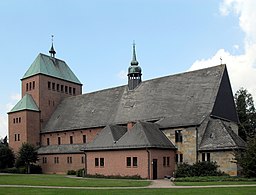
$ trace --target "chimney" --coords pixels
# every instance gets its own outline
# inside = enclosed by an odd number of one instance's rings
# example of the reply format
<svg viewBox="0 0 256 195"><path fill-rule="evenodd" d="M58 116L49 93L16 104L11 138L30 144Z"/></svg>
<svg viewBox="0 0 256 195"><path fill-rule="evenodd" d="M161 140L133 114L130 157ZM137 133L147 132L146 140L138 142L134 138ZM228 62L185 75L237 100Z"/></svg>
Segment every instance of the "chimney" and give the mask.
<svg viewBox="0 0 256 195"><path fill-rule="evenodd" d="M128 122L127 125L127 130L130 131L133 127L135 124L135 122Z"/></svg>

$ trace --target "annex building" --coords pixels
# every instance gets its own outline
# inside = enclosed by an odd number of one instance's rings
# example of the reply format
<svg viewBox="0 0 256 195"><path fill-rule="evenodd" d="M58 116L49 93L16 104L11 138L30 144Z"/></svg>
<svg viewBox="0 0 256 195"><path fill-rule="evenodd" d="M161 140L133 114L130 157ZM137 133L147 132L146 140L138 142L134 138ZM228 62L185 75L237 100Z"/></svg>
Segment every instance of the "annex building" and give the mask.
<svg viewBox="0 0 256 195"><path fill-rule="evenodd" d="M40 53L21 79L22 98L9 113L9 145L16 153L24 142L30 143L39 147L38 152L40 158L39 162L44 173L65 173L69 170L76 170L85 168L87 174L96 174L129 176L138 175L142 177L151 179L162 178L167 175L172 176L177 164L186 162L191 164L200 161L216 161L222 170L231 175L237 175L239 171L238 165L234 162L233 151L246 148L245 142L238 136L238 119L226 66L222 65L190 72L167 76L145 81L141 80L142 70L136 58L135 45L133 45L133 54L131 64L128 69L128 84L123 86L82 94L82 84L69 67L66 62L55 57L56 53L52 45L50 51L50 56Z"/></svg>

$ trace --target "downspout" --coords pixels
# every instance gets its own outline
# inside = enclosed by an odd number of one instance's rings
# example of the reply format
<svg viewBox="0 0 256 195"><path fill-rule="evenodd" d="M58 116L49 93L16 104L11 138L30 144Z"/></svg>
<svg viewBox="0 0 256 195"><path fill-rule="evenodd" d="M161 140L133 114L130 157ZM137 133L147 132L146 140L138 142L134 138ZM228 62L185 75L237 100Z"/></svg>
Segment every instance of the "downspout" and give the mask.
<svg viewBox="0 0 256 195"><path fill-rule="evenodd" d="M148 156L148 179L150 179L150 170L151 166L150 159L150 152L147 147L146 149Z"/></svg>
<svg viewBox="0 0 256 195"><path fill-rule="evenodd" d="M87 174L87 156L85 150L84 152L84 160L85 158L84 167L84 178Z"/></svg>
<svg viewBox="0 0 256 195"><path fill-rule="evenodd" d="M198 162L198 144L199 146L198 139L198 128L196 125L196 162Z"/></svg>

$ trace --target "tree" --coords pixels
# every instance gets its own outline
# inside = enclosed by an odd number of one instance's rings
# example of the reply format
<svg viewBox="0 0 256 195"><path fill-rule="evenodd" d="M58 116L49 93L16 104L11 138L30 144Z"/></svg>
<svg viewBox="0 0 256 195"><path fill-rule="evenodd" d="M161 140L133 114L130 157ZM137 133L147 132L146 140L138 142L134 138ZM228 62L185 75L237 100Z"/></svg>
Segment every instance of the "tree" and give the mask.
<svg viewBox="0 0 256 195"><path fill-rule="evenodd" d="M13 152L9 147L4 144L1 143L0 146L0 169L3 169L13 167L15 159L14 153Z"/></svg>
<svg viewBox="0 0 256 195"><path fill-rule="evenodd" d="M36 163L36 162L38 159L38 155L37 150L34 145L32 145L27 143L23 143L20 149L19 149L17 162L19 162L19 164L23 164L25 165L27 169L27 173L29 174L30 172L30 168L32 163Z"/></svg>
<svg viewBox="0 0 256 195"><path fill-rule="evenodd" d="M238 115L240 122L238 132L239 136L245 140L245 141L249 138L251 138L255 136L256 134L256 114L253 99L252 95L245 89L244 88L240 88L235 94L235 99L236 107L238 114Z"/></svg>
<svg viewBox="0 0 256 195"><path fill-rule="evenodd" d="M249 138L247 145L247 148L243 151L240 152L236 154L236 158L238 163L242 168L243 169L242 172L246 177L256 177L256 137L252 138Z"/></svg>

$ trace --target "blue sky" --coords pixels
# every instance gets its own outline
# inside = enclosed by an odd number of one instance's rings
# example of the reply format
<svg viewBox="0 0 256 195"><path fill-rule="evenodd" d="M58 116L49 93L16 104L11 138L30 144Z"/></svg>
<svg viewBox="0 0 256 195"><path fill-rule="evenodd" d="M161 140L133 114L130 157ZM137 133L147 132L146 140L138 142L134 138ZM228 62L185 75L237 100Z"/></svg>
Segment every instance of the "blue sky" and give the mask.
<svg viewBox="0 0 256 195"><path fill-rule="evenodd" d="M250 52L254 51L254 44L256 40L253 34L256 24L249 22L249 31L246 25L248 22L240 22L243 16L250 18L254 11L248 8L252 7L253 0L249 0L242 5L238 0L223 1L187 0L95 0L91 1L79 0L70 1L66 0L25 0L21 1L16 0L0 1L0 22L1 26L0 37L0 65L1 69L0 85L2 92L0 98L0 137L7 135L7 113L20 98L21 78L39 53L48 53L51 43L51 35L54 34L54 45L57 52L56 57L65 60L70 67L84 85L83 89L84 93L125 84L127 83L126 73L131 60L133 39L136 43L137 58L142 68L143 80L147 80L158 77L219 64L219 57L223 57L223 63L232 64L237 61L242 61L240 64L228 67L235 76L231 76L231 81L234 86L233 91L242 86L254 91L252 81L245 82L239 77L241 63L248 64L248 71L255 73L255 60Z"/></svg>

